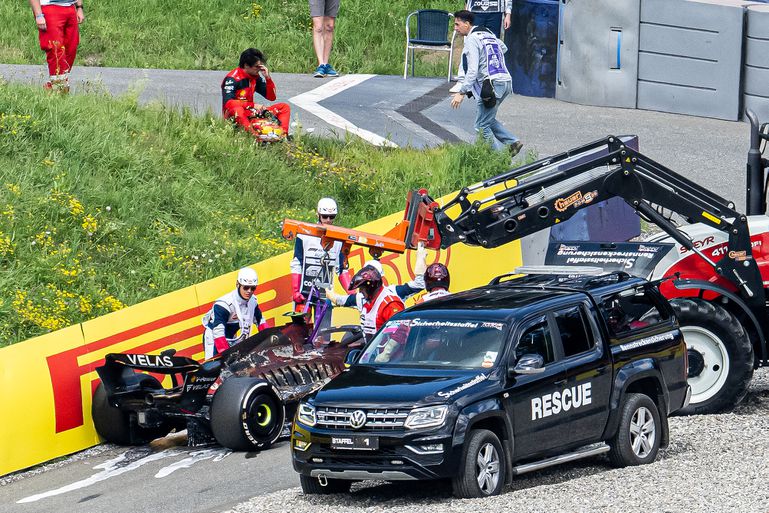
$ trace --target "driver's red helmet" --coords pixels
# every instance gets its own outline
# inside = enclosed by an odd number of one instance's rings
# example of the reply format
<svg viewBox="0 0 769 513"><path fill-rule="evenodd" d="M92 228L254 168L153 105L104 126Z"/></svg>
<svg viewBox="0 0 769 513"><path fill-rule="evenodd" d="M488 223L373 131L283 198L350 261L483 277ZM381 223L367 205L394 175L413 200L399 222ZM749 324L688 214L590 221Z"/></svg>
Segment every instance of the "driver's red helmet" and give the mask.
<svg viewBox="0 0 769 513"><path fill-rule="evenodd" d="M442 288L448 290L450 282L450 276L447 267L441 263L435 263L428 266L424 274L425 284L425 289L429 292L436 288Z"/></svg>
<svg viewBox="0 0 769 513"><path fill-rule="evenodd" d="M358 289L367 297L371 297L375 291L382 287L382 277L379 271L371 265L366 265L353 276L349 289L351 290Z"/></svg>

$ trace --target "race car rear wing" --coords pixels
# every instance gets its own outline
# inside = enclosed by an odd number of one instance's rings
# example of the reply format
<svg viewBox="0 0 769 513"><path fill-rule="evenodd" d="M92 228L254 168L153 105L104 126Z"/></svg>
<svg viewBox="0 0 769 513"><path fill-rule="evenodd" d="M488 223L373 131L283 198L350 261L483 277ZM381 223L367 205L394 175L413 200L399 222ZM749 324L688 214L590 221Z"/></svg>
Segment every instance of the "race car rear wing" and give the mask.
<svg viewBox="0 0 769 513"><path fill-rule="evenodd" d="M170 374L185 373L196 369L200 366L195 360L185 357L180 357L162 353L159 355L110 353L105 358L105 366L115 366L119 368L122 366L145 371L163 374Z"/></svg>

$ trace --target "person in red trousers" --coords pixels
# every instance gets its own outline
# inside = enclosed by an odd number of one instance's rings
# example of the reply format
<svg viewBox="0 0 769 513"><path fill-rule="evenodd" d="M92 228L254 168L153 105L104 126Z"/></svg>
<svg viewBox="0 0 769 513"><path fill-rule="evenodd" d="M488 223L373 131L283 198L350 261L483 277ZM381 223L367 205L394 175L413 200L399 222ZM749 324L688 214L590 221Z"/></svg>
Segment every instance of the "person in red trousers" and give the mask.
<svg viewBox="0 0 769 513"><path fill-rule="evenodd" d="M239 126L250 132L255 132L250 118L262 115L266 110L276 117L284 131L287 135L290 121L290 106L285 103L276 103L269 106L259 104L254 102L254 92L258 93L269 101L276 101L276 87L266 66L266 58L260 50L250 48L241 53L238 67L228 73L221 84L223 103L223 115L225 119L231 119Z"/></svg>
<svg viewBox="0 0 769 513"><path fill-rule="evenodd" d="M41 48L46 54L49 76L49 81L45 84L46 88L69 93L69 75L76 56L79 42L79 24L84 21L84 12L82 0L29 0L39 32L39 40Z"/></svg>

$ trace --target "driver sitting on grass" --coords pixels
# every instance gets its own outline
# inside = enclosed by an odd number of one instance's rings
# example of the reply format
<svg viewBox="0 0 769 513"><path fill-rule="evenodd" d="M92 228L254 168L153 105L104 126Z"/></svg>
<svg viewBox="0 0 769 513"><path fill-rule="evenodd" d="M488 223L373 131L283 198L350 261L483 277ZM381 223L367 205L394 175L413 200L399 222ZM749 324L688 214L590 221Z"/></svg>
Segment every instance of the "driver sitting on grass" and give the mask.
<svg viewBox="0 0 769 513"><path fill-rule="evenodd" d="M221 85L223 102L223 115L225 119L230 119L248 132L258 135L252 118L277 118L284 134L287 134L290 121L290 106L285 103L276 103L270 106L254 103L254 92L258 93L269 101L276 101L276 87L266 66L266 58L260 50L249 48L241 53L238 67L227 74Z"/></svg>

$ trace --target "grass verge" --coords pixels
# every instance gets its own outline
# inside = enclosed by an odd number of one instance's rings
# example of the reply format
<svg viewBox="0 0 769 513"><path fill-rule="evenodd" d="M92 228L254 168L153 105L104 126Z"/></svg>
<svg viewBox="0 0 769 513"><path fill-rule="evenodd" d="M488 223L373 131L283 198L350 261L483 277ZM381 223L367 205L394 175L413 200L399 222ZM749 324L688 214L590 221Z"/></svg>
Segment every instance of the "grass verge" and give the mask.
<svg viewBox="0 0 769 513"><path fill-rule="evenodd" d="M0 85L0 347L57 329L205 280L290 249L280 236L279 223L284 217L313 220L315 202L322 196L334 196L340 204L340 225L351 227L402 209L407 190L426 186L437 196L507 169L508 155L481 145L444 146L428 150L375 148L353 137L343 142L302 136L293 143L262 147L218 118L197 116L155 105L140 108L134 95L114 98L93 93L61 97L14 85Z"/></svg>
<svg viewBox="0 0 769 513"><path fill-rule="evenodd" d="M266 52L272 71L310 73L316 65L311 36L311 20L307 0L186 0L180 3L157 0L119 0L86 2L86 20L81 27L81 41L76 65L186 69L228 70L236 66L239 54L245 48L253 46ZM447 0L392 0L384 2L365 0L342 0L338 18L331 61L339 71L346 73L398 74L402 72L405 44L405 19L408 13L422 8L438 8L453 11L461 7L459 2ZM0 18L4 22L0 35L0 62L12 64L43 64L44 57L37 40L37 32L28 3L23 1L0 1ZM441 77L445 72L446 53L429 53L417 67L417 73Z"/></svg>

